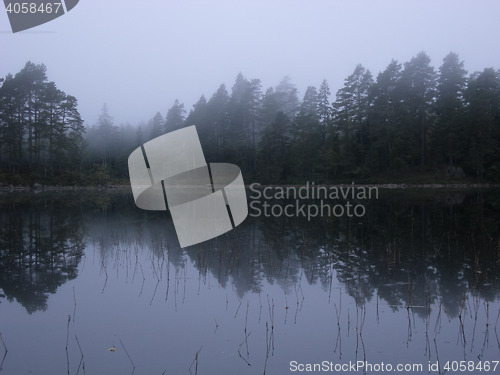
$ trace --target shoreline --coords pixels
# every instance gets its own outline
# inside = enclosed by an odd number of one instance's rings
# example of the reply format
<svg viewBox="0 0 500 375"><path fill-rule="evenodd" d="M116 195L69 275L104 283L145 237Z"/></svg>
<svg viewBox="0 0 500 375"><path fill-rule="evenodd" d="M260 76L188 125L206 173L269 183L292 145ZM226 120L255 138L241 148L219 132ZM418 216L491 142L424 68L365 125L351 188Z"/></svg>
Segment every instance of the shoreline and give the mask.
<svg viewBox="0 0 500 375"><path fill-rule="evenodd" d="M56 191L102 191L119 190L127 188L130 189L130 185L114 185L92 186L51 186L39 185L35 186L19 185L9 185L5 186L0 186L0 192L33 192Z"/></svg>
<svg viewBox="0 0 500 375"><path fill-rule="evenodd" d="M372 187L382 189L456 189L479 189L500 188L500 183L424 183L420 184L408 183L381 183L373 184L361 183L357 184L355 183L347 184L349 183L337 184L309 184L309 188L316 187L361 187L368 188ZM246 189L253 186L254 189L258 189L270 187L291 187L296 188L305 187L307 183L305 184L300 185L296 184L286 184L278 185L272 184L268 185L260 184L256 187L255 184L245 185Z"/></svg>
<svg viewBox="0 0 500 375"><path fill-rule="evenodd" d="M256 185L256 183L245 185L245 188L250 189L252 186L254 189L273 188L299 188L309 186L309 188L316 187L362 187L367 188L371 187L390 190L433 189L453 189L457 190L476 189L483 189L500 188L500 183L424 183L420 184L408 183L396 183L368 184L364 183L358 184L354 183L348 184L314 184L307 182L301 185L297 184L271 184L267 185L261 184ZM130 189L130 185L108 185L86 186L64 186L38 185L34 186L20 185L4 185L0 187L0 192L33 192L56 191L109 191Z"/></svg>

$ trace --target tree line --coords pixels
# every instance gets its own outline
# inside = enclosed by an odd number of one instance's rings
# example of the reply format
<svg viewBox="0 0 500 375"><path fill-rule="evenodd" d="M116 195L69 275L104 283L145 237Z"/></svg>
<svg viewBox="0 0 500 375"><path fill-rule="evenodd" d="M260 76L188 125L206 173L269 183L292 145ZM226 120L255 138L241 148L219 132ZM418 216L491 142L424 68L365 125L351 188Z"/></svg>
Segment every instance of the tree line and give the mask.
<svg viewBox="0 0 500 375"><path fill-rule="evenodd" d="M468 75L458 55L452 52L447 55L438 69L434 68L428 55L422 51L408 62L400 63L394 60L375 77L360 63L345 80L344 86L338 90L333 101L328 83L324 79L319 88L308 86L301 101L297 89L289 77L284 77L279 84L264 91L260 79L248 79L239 73L229 92L223 83L208 100L203 94L188 113L177 99L164 116L159 112L147 122L136 126L115 124L105 105L97 123L87 128L84 135L74 98L73 116L65 116L65 99L51 106L58 109L51 112L50 100L45 96L32 95L39 86L34 79L27 85L19 76L29 81L29 64L14 77L8 76L0 89L0 128L1 132L0 159L3 170L14 172L19 165L31 168L41 165L51 173L57 168L77 169L100 180L127 177L127 158L131 151L146 141L165 133L190 125L196 124L207 161L235 163L241 167L246 179L267 183L289 183L313 180L317 182L362 181L400 181L413 176L428 176L439 179L468 177L480 181L496 181L500 179L500 160L497 155L500 138L500 71L490 68ZM44 83L45 87L56 86L52 83ZM16 92L20 99L14 100Z"/></svg>
<svg viewBox="0 0 500 375"><path fill-rule="evenodd" d="M83 137L84 129L83 122L77 108L77 99L58 89L55 83L47 80L45 65L28 62L21 71L14 75L10 74L6 76L0 89L0 174L12 181L9 177L24 174L32 175L42 179L51 177L62 172L69 174L77 175L82 172L83 164L84 141ZM25 181L19 178L18 182Z"/></svg>

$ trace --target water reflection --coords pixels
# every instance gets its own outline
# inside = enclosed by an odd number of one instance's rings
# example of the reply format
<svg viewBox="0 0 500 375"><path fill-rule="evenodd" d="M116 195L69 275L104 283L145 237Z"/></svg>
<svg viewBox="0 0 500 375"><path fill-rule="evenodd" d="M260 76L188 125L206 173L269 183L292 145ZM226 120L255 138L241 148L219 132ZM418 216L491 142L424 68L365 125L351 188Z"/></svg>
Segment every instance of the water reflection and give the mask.
<svg viewBox="0 0 500 375"><path fill-rule="evenodd" d="M376 296L384 300L395 310L414 306L428 307L440 300L449 315L455 317L459 312L464 290L473 290L483 299L492 300L499 295L500 239L499 232L500 200L495 192L453 193L382 191L380 199L366 205L367 214L361 218L319 218L309 221L299 218L248 218L242 226L226 235L187 249L180 249L170 218L165 213L136 210L128 194L114 192L27 194L1 196L0 233L0 286L9 300L17 300L29 313L46 308L47 295L56 291L59 286L77 276L77 268L87 242L99 246L104 264L112 261L118 248L150 249L157 257L167 257L172 266L181 267L186 255L203 276L210 272L223 288L230 281L240 297L248 292L261 293L262 281L276 283L287 289L296 282L302 272L309 284L321 283L324 289L332 285L332 271L360 306ZM426 309L419 309L419 314L425 314Z"/></svg>
<svg viewBox="0 0 500 375"><path fill-rule="evenodd" d="M360 218L334 218L310 220L283 217L249 220L238 232L186 252L200 270L209 270L223 286L230 274L241 297L246 291L260 292L259 281L264 278L270 283L276 282L285 286L295 283L302 271L309 284L321 283L325 289L332 285L332 270L351 296L361 305L373 299L375 295L384 300L394 309L420 307L418 314L426 314L430 305L440 302L451 317L458 315L465 291L473 290L483 299L490 301L498 296L500 267L499 206L494 193L473 193L465 197L464 193L440 194L433 192L426 194L387 191L382 194L382 199L367 206L367 216Z"/></svg>
<svg viewBox="0 0 500 375"><path fill-rule="evenodd" d="M115 345L120 353L122 338L136 365L148 373L159 372L186 373L190 364L194 374L194 358L205 358L204 373L255 373L255 366L270 373L282 373L290 360L385 360L414 361L443 359L496 358L500 347L496 331L500 285L500 201L498 192L414 192L389 190L380 192L380 199L366 203L366 217L319 218L309 221L299 218L249 218L235 230L213 240L180 250L171 220L166 213L137 210L129 192L95 192L0 196L0 287L10 304L0 304L4 312L15 311L15 300L29 313L47 309L54 316L49 340L59 343L70 340L67 361L48 366L46 373L81 372L82 364L95 367L95 373L129 373L130 360L125 356L104 357L105 349ZM28 328L14 326L4 334L11 354L27 344L21 337ZM43 345L30 344L43 361ZM164 346L169 349L169 364L156 362L165 357ZM10 366L14 371L23 367L12 358ZM73 290L63 289L66 282ZM36 330L43 329L33 320Z"/></svg>
<svg viewBox="0 0 500 375"><path fill-rule="evenodd" d="M48 294L55 293L58 287L67 281L77 277L77 266L85 248L84 236L83 213L70 197L66 199L57 199L33 195L29 197L21 195L10 195L8 200L4 199L0 207L0 286L8 300L15 300L23 306L28 313L46 309Z"/></svg>

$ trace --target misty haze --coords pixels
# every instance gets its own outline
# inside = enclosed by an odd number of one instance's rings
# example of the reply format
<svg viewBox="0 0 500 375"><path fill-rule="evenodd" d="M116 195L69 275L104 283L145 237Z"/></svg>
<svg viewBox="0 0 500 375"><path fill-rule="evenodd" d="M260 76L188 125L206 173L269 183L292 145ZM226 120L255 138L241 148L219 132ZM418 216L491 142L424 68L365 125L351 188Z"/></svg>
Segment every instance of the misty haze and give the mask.
<svg viewBox="0 0 500 375"><path fill-rule="evenodd" d="M500 314L500 56L498 48L500 5L493 1L396 2L298 1L166 1L128 2L87 0L73 3L70 13L24 31L12 33L7 13L16 9L6 3L0 15L0 370L8 374L203 374L388 373L417 374L500 373L500 342L497 331ZM232 176L219 176L221 164Z"/></svg>

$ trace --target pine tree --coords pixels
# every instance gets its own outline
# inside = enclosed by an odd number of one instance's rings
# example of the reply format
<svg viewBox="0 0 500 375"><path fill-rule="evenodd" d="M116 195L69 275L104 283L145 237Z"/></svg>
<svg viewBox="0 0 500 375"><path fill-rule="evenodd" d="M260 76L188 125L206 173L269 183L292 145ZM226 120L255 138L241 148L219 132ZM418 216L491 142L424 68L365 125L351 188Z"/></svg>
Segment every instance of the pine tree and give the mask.
<svg viewBox="0 0 500 375"><path fill-rule="evenodd" d="M304 97L300 107L299 113L304 115L308 115L315 118L319 121L319 116L318 109L319 105L318 100L318 94L317 89L313 86L308 86L304 95Z"/></svg>
<svg viewBox="0 0 500 375"><path fill-rule="evenodd" d="M66 125L66 136L65 149L67 156L66 158L67 162L66 168L76 170L81 174L83 167L83 160L85 145L83 136L85 132L85 128L83 124L83 121L77 108L78 105L76 97L69 95L65 95L65 98L61 106L63 121Z"/></svg>
<svg viewBox="0 0 500 375"><path fill-rule="evenodd" d="M259 155L257 163L258 167L257 172L260 180L267 183L275 183L285 181L288 179L292 166L290 166L290 135L291 123L289 118L282 111L278 112L274 121L267 127L263 131L261 139L259 143Z"/></svg>
<svg viewBox="0 0 500 375"><path fill-rule="evenodd" d="M281 111L291 119L297 114L299 107L298 91L294 84L291 83L291 79L289 76L285 76L276 87L274 91L274 99L278 105L279 111Z"/></svg>
<svg viewBox="0 0 500 375"><path fill-rule="evenodd" d="M392 60L385 70L378 74L376 81L370 91L370 101L372 105L369 112L369 119L371 127L370 137L371 157L370 167L375 171L385 172L389 169L399 169L405 164L404 159L405 149L400 146L400 142L398 134L402 131L400 116L400 91L398 90L401 73L401 64L394 60Z"/></svg>
<svg viewBox="0 0 500 375"><path fill-rule="evenodd" d="M6 77L0 89L0 149L2 158L6 149L5 161L14 175L18 169L22 154L22 147L23 130L22 122L18 121L21 117L19 111L19 105L21 101L17 94L17 80L9 73Z"/></svg>
<svg viewBox="0 0 500 375"><path fill-rule="evenodd" d="M309 86L306 90L303 101L300 106L300 110L294 120L292 131L293 146L291 148L291 158L295 167L294 169L300 178L317 175L322 170L321 155L320 151L323 145L324 140L318 112L318 95L315 86Z"/></svg>
<svg viewBox="0 0 500 375"><path fill-rule="evenodd" d="M165 128L166 132L170 132L182 128L184 125L184 117L185 113L184 104L179 103L177 98L174 103L167 113L165 121Z"/></svg>
<svg viewBox="0 0 500 375"><path fill-rule="evenodd" d="M151 126L150 124L151 129L151 133L150 135L151 139L153 139L165 133L165 123L163 118L160 112L157 112L156 114L151 121Z"/></svg>
<svg viewBox="0 0 500 375"><path fill-rule="evenodd" d="M193 109L191 109L185 121L186 126L195 125L202 144L206 159L210 161L215 160L216 140L215 132L208 118L207 100L203 94L193 106Z"/></svg>
<svg viewBox="0 0 500 375"><path fill-rule="evenodd" d="M324 78L320 87L318 94L318 113L320 120L321 124L326 128L331 118L332 114L332 108L330 102L330 95L331 95L328 83Z"/></svg>
<svg viewBox="0 0 500 375"><path fill-rule="evenodd" d="M474 171L479 181L481 181L488 177L496 180L500 180L500 163L498 159L500 139L500 71L488 68L479 73L473 73L469 79L465 95L468 105L467 111L468 123L467 138L469 139L468 162L469 168Z"/></svg>
<svg viewBox="0 0 500 375"><path fill-rule="evenodd" d="M466 86L466 72L464 68L464 63L460 61L458 55L452 52L444 58L443 63L439 69L439 74L437 87L436 110L437 119L435 137L435 148L437 155L437 162L447 160L450 167L453 167L457 160L462 162L465 152L463 143L464 137L464 122L463 120L465 108L464 94Z"/></svg>
<svg viewBox="0 0 500 375"><path fill-rule="evenodd" d="M115 145L115 141L117 137L117 128L113 122L113 117L110 116L107 105L104 104L96 126L97 134L97 139L96 141L97 149L99 153L102 167L107 168L109 160L112 156L116 148Z"/></svg>
<svg viewBox="0 0 500 375"><path fill-rule="evenodd" d="M66 131L66 125L62 111L61 104L65 97L64 93L58 89L52 81L47 86L43 97L44 107L43 115L41 123L44 127L43 132L48 144L48 166L51 176L53 176L55 167L57 167L63 160L65 155Z"/></svg>
<svg viewBox="0 0 500 375"><path fill-rule="evenodd" d="M229 108L229 101L230 99L228 93L224 84L222 84L209 100L207 103L206 115L209 125L213 130L215 142L214 149L215 159L210 159L216 161L222 161L226 149L226 145L228 142L227 130L230 125Z"/></svg>
<svg viewBox="0 0 500 375"><path fill-rule="evenodd" d="M44 177L48 174L53 175L55 169L61 170L68 167L72 154L80 152L83 146L82 135L84 131L83 123L78 112L76 98L66 94L57 88L54 82L47 82L45 65L27 62L24 68L14 76L8 75L0 88L0 163L6 162L7 167L12 173L25 172L31 175ZM79 149L75 149L77 142Z"/></svg>
<svg viewBox="0 0 500 375"><path fill-rule="evenodd" d="M414 166L419 162L421 168L427 165L428 143L429 134L432 130L433 113L434 99L436 95L436 74L434 69L430 64L430 59L428 55L422 51L405 64L402 73L400 81L401 89L403 93L403 100L406 110L407 135L411 138L408 143L412 166Z"/></svg>
<svg viewBox="0 0 500 375"><path fill-rule="evenodd" d="M361 167L364 165L367 152L367 141L369 138L367 124L369 105L369 91L373 82L372 76L370 71L365 69L361 64L358 64L353 73L346 78L344 87L338 90L336 100L333 105L334 109L334 126L342 135L342 149L341 156L345 169L352 171L356 166Z"/></svg>
<svg viewBox="0 0 500 375"><path fill-rule="evenodd" d="M47 82L46 72L46 68L44 64L35 64L28 61L25 66L16 76L20 98L23 104L19 109L21 113L22 125L26 130L27 140L27 145L29 168L33 168L36 162L37 153L39 153L42 131L43 124L40 120L40 113L42 105L41 97L46 87Z"/></svg>

